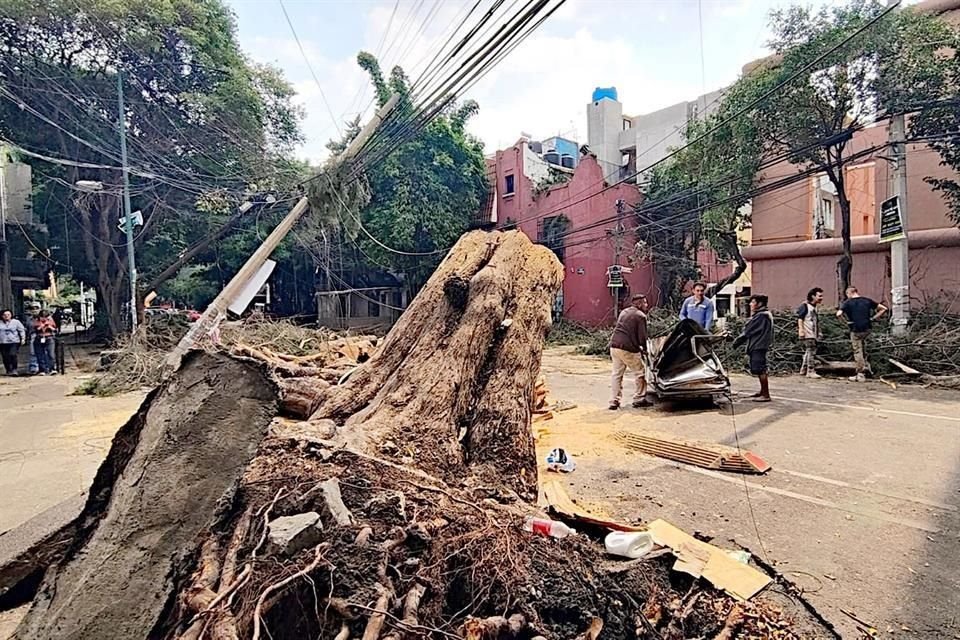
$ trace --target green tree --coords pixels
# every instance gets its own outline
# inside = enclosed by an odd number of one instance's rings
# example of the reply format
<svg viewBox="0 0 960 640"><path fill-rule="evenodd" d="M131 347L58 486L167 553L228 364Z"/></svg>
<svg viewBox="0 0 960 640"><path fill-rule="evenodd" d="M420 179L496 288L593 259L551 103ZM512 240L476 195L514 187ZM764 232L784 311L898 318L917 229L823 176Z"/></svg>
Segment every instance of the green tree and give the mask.
<svg viewBox="0 0 960 640"><path fill-rule="evenodd" d="M639 240L656 262L660 289L667 303L678 303L686 282L699 276L696 261L698 248L705 242L721 260L735 263L732 273L715 285L715 291L738 279L747 268L737 234L750 224L750 191L759 183L763 149L755 121L749 114L738 115L742 109L769 88L771 77L761 69L743 78L727 91L722 102L710 116L689 122L684 136L690 142L664 164L654 168L645 191L645 199L637 208Z"/></svg>
<svg viewBox="0 0 960 640"><path fill-rule="evenodd" d="M914 84L903 81L908 78L919 79L916 66L919 61L934 59L943 32L940 20L912 11L892 12L834 51L832 49L864 26L885 8L876 0L856 0L847 4L830 6L818 10L796 6L773 12L770 19L774 35L770 44L778 58L778 63L769 70L770 78L778 83L800 73L752 111L766 153L790 153L790 161L804 168L812 168L825 174L836 190L839 206L843 252L838 264L839 291L843 292L850 284L853 265L850 213L851 208L844 168L850 156L851 140L855 132L876 119L880 114L926 98L932 87L933 78Z"/></svg>
<svg viewBox="0 0 960 640"><path fill-rule="evenodd" d="M364 204L359 197L352 200L360 204L357 212L340 212L342 232L358 246L361 263L358 267L370 269L385 268L402 276L410 294L418 291L442 257L442 253L465 231L471 218L480 207L487 190L482 144L464 130L466 123L477 110L476 102L469 101L461 105L450 105L411 140L390 151L388 155L365 169L369 201ZM394 112L396 118L413 118L414 112L409 81L401 68L395 67L386 80L377 61L371 54L362 51L357 62L369 73L380 107L395 93L401 98ZM329 146L334 153L343 150L359 129L355 124L342 140L332 142Z"/></svg>
<svg viewBox="0 0 960 640"><path fill-rule="evenodd" d="M180 305L186 305L192 308L202 308L212 300L219 291L219 287L206 276L206 272L211 269L211 265L201 264L193 264L186 266L179 270L176 276L165 282L158 292L162 297L174 300Z"/></svg>
<svg viewBox="0 0 960 640"><path fill-rule="evenodd" d="M177 254L228 216L196 206L211 194L221 194L230 207L239 204L248 190L263 191L289 183L291 168L284 158L299 138L300 111L291 105L292 91L275 69L249 64L238 47L233 17L221 0L164 0L146 3L123 0L56 0L40 3L17 0L0 0L0 134L31 153L33 168L43 185L34 202L60 248L54 259L67 264L78 279L95 283L100 310L109 320L110 333L121 331L128 288L124 236L117 226L122 210L117 105L117 73L123 76L133 209L142 211L145 222L137 231L136 246L142 281L163 270ZM77 180L98 181L105 187L95 192L78 191Z"/></svg>

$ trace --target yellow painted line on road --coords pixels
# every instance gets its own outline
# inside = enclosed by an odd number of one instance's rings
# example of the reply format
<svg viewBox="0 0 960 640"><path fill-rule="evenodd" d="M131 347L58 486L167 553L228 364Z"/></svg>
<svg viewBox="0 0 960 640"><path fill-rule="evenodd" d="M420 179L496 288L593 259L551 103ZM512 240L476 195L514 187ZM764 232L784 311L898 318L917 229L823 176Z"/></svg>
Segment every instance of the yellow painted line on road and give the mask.
<svg viewBox="0 0 960 640"><path fill-rule="evenodd" d="M679 468L712 478L742 486L745 485L752 489L791 498L824 507L881 521L900 525L930 533L941 533L940 529L927 523L911 519L903 518L871 509L844 506L835 502L787 490L766 486L739 478L732 477L716 472L680 463L676 463Z"/></svg>
<svg viewBox="0 0 960 640"><path fill-rule="evenodd" d="M914 417L942 420L956 422L960 422L960 417L921 413L889 409L867 407L845 404L825 402L796 398L777 396L771 396L775 399L784 401L810 404L845 409L851 409L865 411L873 413L900 415Z"/></svg>

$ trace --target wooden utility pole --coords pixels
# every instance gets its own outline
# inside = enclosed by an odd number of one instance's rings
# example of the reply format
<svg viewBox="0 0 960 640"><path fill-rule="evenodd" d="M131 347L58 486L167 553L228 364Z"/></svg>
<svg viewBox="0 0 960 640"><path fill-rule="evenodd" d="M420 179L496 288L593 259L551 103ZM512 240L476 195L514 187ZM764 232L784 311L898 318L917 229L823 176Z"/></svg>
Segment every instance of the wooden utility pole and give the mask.
<svg viewBox="0 0 960 640"><path fill-rule="evenodd" d="M177 371L183 357L197 342L200 338L213 332L226 317L228 307L236 299L247 283L260 269L275 249L300 219L310 209L307 197L302 197L257 249L204 312L168 356L165 365L168 372ZM395 94L376 113L343 153L328 164L328 169L349 160L356 154L398 102L399 97Z"/></svg>

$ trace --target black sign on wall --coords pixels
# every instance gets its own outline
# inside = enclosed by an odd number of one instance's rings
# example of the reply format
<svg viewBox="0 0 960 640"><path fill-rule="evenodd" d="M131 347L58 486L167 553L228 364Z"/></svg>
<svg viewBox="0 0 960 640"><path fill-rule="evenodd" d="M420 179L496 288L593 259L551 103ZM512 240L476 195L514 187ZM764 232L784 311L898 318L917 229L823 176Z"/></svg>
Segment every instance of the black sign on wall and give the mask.
<svg viewBox="0 0 960 640"><path fill-rule="evenodd" d="M903 224L898 196L894 196L882 202L880 208L880 235L879 240L881 243L904 239L906 236Z"/></svg>

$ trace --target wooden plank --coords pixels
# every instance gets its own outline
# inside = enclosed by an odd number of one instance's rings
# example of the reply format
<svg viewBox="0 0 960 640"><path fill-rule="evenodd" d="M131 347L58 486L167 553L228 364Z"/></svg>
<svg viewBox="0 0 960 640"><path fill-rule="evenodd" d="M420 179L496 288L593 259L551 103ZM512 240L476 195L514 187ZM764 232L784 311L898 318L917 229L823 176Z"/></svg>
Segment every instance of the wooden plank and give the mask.
<svg viewBox="0 0 960 640"><path fill-rule="evenodd" d="M546 507L563 517L612 530L619 531L644 531L645 527L620 523L605 516L591 513L583 509L574 503L561 483L556 480L551 480L541 484L541 500Z"/></svg>
<svg viewBox="0 0 960 640"><path fill-rule="evenodd" d="M892 358L888 358L889 362L898 368L904 373L910 375L922 375L922 372L921 372L898 361Z"/></svg>

